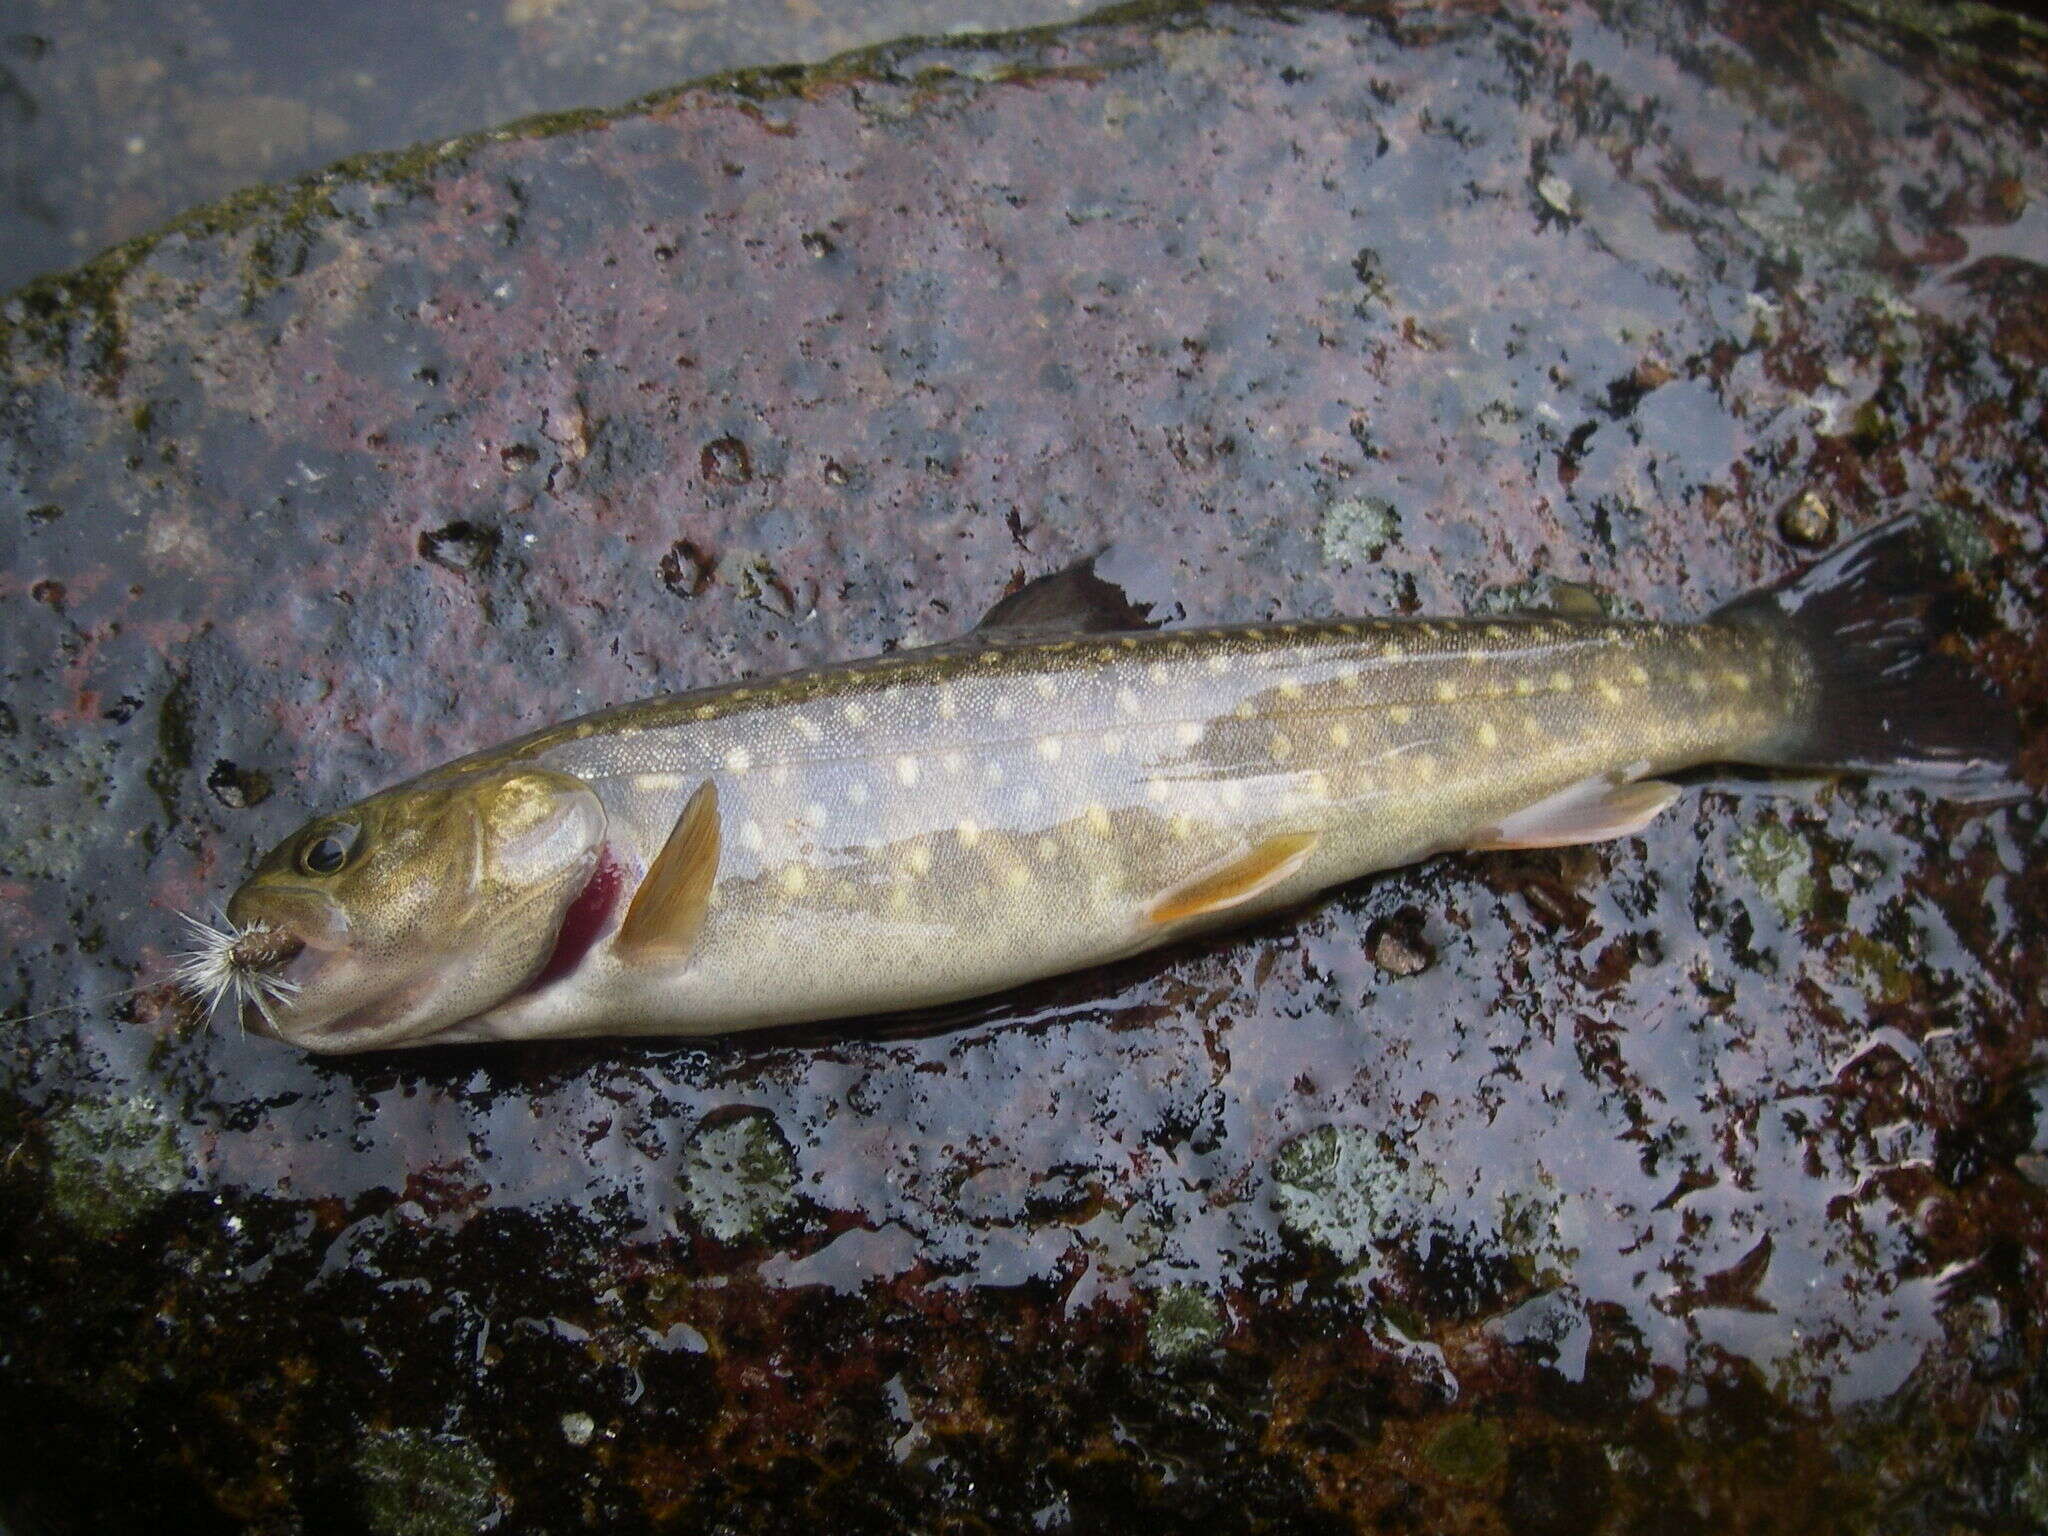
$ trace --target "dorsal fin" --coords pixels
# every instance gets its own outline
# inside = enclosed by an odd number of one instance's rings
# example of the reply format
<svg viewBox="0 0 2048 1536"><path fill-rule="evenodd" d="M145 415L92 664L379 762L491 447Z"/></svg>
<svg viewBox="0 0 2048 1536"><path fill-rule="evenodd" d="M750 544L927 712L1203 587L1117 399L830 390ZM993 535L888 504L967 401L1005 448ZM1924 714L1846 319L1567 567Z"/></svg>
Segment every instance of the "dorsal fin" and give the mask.
<svg viewBox="0 0 2048 1536"><path fill-rule="evenodd" d="M974 639L995 640L1069 633L1127 631L1162 627L1185 617L1185 609L1172 596L1169 574L1163 562L1130 544L1111 545L1085 560L1027 583L995 604L971 633Z"/></svg>
<svg viewBox="0 0 2048 1536"><path fill-rule="evenodd" d="M614 951L628 963L672 963L687 958L704 921L719 862L721 841L715 781L706 780L692 795L639 886L614 941Z"/></svg>

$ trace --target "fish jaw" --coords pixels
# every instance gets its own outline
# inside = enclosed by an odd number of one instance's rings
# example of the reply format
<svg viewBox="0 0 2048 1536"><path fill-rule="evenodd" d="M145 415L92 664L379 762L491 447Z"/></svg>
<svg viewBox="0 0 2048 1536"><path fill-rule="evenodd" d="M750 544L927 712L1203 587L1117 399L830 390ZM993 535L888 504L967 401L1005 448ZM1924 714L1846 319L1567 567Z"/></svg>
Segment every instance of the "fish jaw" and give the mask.
<svg viewBox="0 0 2048 1536"><path fill-rule="evenodd" d="M270 1002L257 1031L311 1052L330 1054L433 1043L446 1030L530 986L572 948L588 949L608 913L619 875L607 862L607 816L600 798L579 779L520 764L496 764L429 776L317 821L273 852L230 901L229 919L244 932L260 927L287 936L299 946L273 976L284 997ZM322 872L310 854L346 828L348 855L339 868ZM608 895L593 915L593 888Z"/></svg>

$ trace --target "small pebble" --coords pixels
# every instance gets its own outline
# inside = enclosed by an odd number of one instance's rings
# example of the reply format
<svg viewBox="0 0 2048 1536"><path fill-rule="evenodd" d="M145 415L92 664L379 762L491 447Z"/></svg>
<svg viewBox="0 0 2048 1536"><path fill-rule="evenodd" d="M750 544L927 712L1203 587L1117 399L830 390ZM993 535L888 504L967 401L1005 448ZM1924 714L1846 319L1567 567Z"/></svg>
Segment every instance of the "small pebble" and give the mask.
<svg viewBox="0 0 2048 1536"><path fill-rule="evenodd" d="M1368 943L1375 965L1394 977L1410 977L1427 970L1434 960L1434 951L1422 938L1420 918L1405 913L1373 925L1368 934Z"/></svg>
<svg viewBox="0 0 2048 1536"><path fill-rule="evenodd" d="M562 1432L567 1442L572 1446L581 1447L588 1445L595 1434L595 1423L592 1416L583 1412L571 1412L563 1415L560 1421Z"/></svg>
<svg viewBox="0 0 2048 1536"><path fill-rule="evenodd" d="M1781 509L1778 520L1780 532L1787 541L1802 548L1821 549L1833 543L1837 523L1832 507L1815 492L1807 491L1794 498Z"/></svg>

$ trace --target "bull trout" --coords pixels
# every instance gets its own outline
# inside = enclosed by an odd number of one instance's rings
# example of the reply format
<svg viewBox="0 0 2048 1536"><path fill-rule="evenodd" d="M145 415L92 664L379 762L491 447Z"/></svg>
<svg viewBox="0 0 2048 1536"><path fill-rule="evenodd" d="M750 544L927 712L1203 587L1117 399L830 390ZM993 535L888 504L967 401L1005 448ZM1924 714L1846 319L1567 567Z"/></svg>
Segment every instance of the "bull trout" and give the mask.
<svg viewBox="0 0 2048 1536"><path fill-rule="evenodd" d="M927 1007L1098 964L1285 907L1342 882L1449 850L1550 847L1633 835L1682 792L1658 775L1712 763L1981 777L2000 770L2014 749L2010 713L1932 646L1913 529L1891 523L1796 577L1690 624L1519 617L1161 628L1120 593L1103 558L1043 579L999 603L968 641L610 708L448 764L308 824L265 856L181 974L195 988L254 1009L257 1030L318 1053L588 1035L690 1035Z"/></svg>

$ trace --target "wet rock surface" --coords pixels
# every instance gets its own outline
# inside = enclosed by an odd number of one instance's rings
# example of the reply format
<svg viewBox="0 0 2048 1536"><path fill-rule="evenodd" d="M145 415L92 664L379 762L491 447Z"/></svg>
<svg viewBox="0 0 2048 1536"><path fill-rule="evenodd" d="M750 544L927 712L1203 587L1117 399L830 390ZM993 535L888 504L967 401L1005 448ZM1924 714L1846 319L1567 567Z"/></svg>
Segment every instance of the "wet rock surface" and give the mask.
<svg viewBox="0 0 2048 1536"><path fill-rule="evenodd" d="M1724 5L1676 23L1661 8L1153 14L995 44L917 46L703 89L615 118L486 137L235 204L8 301L0 341L0 905L10 1014L139 993L9 1026L0 1099L0 1465L9 1515L29 1530L835 1529L2026 1530L2048 1517L2044 748L2042 364L2048 361L2048 165L2022 103L2043 45L2017 21L1991 47L1905 32L1871 11ZM955 634L1013 583L1120 536L1167 551L1195 616L1447 611L1580 591L1612 611L1692 615L1796 564L1780 513L1812 492L1844 532L1925 509L1961 584L1956 643L2010 690L2030 743L2013 803L1959 807L1900 784L1707 782L1638 838L1595 850L1457 857L1363 883L1285 921L932 1019L673 1045L595 1043L318 1062L200 1021L162 983L179 929L299 819L441 759L598 704Z"/></svg>

